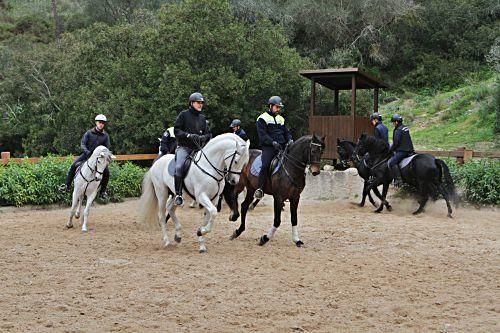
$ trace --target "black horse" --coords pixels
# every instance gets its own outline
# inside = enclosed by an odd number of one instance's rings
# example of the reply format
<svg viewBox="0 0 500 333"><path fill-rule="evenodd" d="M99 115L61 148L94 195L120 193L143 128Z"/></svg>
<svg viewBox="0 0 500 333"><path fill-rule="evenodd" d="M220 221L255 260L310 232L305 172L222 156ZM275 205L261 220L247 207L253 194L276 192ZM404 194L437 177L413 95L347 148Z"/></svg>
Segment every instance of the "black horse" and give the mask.
<svg viewBox="0 0 500 333"><path fill-rule="evenodd" d="M364 181L362 196L362 201L357 205L363 208L367 195L372 206L378 207L377 206L369 191L367 191L371 174L371 169L368 164L366 157L360 158L355 152L356 144L351 141L337 139L337 151L339 158L340 164L344 170L348 168L350 163L357 169L359 175ZM373 187L373 191L378 198L382 201L376 212L380 212L383 208L384 204L387 210L392 211L392 206L385 200L384 200L377 187ZM384 183L383 192L387 193L389 185L389 183Z"/></svg>
<svg viewBox="0 0 500 333"><path fill-rule="evenodd" d="M447 216L451 218L452 210L450 203L451 199L457 206L457 197L454 184L447 166L443 161L428 154L417 154L410 163L401 169L401 173L403 181L416 189L418 196L419 208L413 214L420 214L423 210L430 196L435 201L441 193L446 202L448 211ZM381 183L392 180L393 176L387 162L391 156L386 142L371 136L362 135L358 142L356 153L361 156L369 152L373 163L372 172L374 179L369 186L369 190L377 186Z"/></svg>
<svg viewBox="0 0 500 333"><path fill-rule="evenodd" d="M297 226L297 210L301 193L305 186L305 171L308 164L314 176L320 174L320 164L321 156L325 148L325 137L319 137L313 134L301 137L291 145L287 146L285 150L279 153L277 160L281 165L278 171L268 179L264 188L264 193L273 195L274 203L274 223L267 233L260 238L259 245L263 245L269 241L274 235L281 222L281 213L284 201L288 199L290 202L290 207L292 230L292 239L298 248L304 244L299 238ZM247 189L246 196L241 206L241 222L239 228L233 232L231 239L234 239L241 235L245 229L246 215L250 205L253 201L254 193L258 186L258 177L252 175L250 171L253 161L256 156L252 154L250 161L242 170L239 183L236 185L233 198L236 199L238 194L242 192L245 187Z"/></svg>

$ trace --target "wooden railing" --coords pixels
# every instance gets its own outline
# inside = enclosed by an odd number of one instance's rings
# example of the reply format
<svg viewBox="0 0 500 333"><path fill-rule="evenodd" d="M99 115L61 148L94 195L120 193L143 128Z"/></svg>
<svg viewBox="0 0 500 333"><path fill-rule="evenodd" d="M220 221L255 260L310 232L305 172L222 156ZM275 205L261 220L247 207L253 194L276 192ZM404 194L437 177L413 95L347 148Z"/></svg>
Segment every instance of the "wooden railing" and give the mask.
<svg viewBox="0 0 500 333"><path fill-rule="evenodd" d="M427 153L437 157L447 157L456 158L456 162L459 164L463 164L467 160L473 158L500 158L500 151L484 152L480 152L467 149L462 147L452 151L416 151L419 153ZM22 162L35 163L39 161L41 157L21 158L10 158L10 152L1 152L0 164L6 164L9 162L20 163ZM116 155L116 160L122 161L154 160L157 156L157 154L128 154L126 155ZM62 160L68 158L68 156L58 157L57 158Z"/></svg>

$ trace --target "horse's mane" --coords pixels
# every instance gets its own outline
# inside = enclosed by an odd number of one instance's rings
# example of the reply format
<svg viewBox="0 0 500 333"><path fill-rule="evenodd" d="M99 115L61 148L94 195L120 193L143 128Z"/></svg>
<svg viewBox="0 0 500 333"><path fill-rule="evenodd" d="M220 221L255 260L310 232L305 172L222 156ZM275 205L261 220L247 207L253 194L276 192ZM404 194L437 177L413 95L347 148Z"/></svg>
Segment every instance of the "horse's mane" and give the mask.
<svg viewBox="0 0 500 333"><path fill-rule="evenodd" d="M363 141L362 142L363 145L368 152L375 154L388 154L389 152L389 146L387 142L381 139L379 139L373 136L365 136Z"/></svg>
<svg viewBox="0 0 500 333"><path fill-rule="evenodd" d="M223 133L212 138L207 144L207 146L211 144L214 144L218 143L218 142L229 138L237 140L241 145L247 144L245 143L247 142L237 135L233 133Z"/></svg>

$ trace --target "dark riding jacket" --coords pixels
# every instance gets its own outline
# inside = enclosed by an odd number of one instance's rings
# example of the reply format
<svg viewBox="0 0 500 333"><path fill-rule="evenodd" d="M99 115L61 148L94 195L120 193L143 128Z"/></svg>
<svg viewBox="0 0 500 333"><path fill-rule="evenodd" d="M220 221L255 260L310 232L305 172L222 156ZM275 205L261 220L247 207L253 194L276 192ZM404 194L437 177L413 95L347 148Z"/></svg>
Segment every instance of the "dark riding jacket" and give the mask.
<svg viewBox="0 0 500 333"><path fill-rule="evenodd" d="M248 139L248 137L246 133L243 129L240 128L240 129L233 133L235 134L239 136L239 137L245 141L249 140Z"/></svg>
<svg viewBox="0 0 500 333"><path fill-rule="evenodd" d="M409 129L402 124L398 124L398 126L394 129L393 134L393 143L390 148L390 152L405 152L410 153L414 151L414 149L410 135Z"/></svg>
<svg viewBox="0 0 500 333"><path fill-rule="evenodd" d="M87 158L91 156L93 152L97 147L101 145L106 147L110 150L110 139L108 134L104 130L100 131L95 127L86 132L83 136L81 142L81 148L83 152Z"/></svg>
<svg viewBox="0 0 500 333"><path fill-rule="evenodd" d="M379 122L375 125L374 130L374 134L375 138L381 139L388 143L389 142L388 135L388 128L381 122Z"/></svg>
<svg viewBox="0 0 500 333"><path fill-rule="evenodd" d="M268 147L272 146L273 140L282 145L285 145L288 141L292 139L291 134L288 129L285 125L285 119L280 115L274 116L269 110L260 115L257 119L257 130L259 138L260 144L263 147L269 146Z"/></svg>
<svg viewBox="0 0 500 333"><path fill-rule="evenodd" d="M174 127L169 127L163 134L161 139L160 142L160 151L162 155L171 154L175 153L175 149L177 145L177 143L174 132Z"/></svg>
<svg viewBox="0 0 500 333"><path fill-rule="evenodd" d="M206 136L204 141L207 142L211 139L211 135L208 129L206 118L202 113L198 111L191 107L188 109L183 111L178 115L174 125L174 133L177 140L178 146L186 147L190 149L196 149L197 147L192 140L188 138L188 134L194 134Z"/></svg>

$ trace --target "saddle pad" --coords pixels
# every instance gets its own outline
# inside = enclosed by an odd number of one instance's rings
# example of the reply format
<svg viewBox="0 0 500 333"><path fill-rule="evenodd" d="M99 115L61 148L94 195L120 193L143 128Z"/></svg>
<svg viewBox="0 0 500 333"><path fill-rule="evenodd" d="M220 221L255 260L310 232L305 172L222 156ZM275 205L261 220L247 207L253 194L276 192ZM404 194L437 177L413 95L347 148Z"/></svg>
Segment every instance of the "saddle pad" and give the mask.
<svg viewBox="0 0 500 333"><path fill-rule="evenodd" d="M259 155L254 161L252 164L251 169L250 171L252 175L258 177L261 169L262 168L262 164L261 155ZM271 164L271 165L275 164L275 168L273 170L272 175L274 175L280 168L281 164L279 163L274 163L274 159L275 160L274 158L273 161Z"/></svg>
<svg viewBox="0 0 500 333"><path fill-rule="evenodd" d="M168 172L170 176L174 176L175 174L175 158L171 160L168 165Z"/></svg>
<svg viewBox="0 0 500 333"><path fill-rule="evenodd" d="M414 154L410 156L403 159L399 164L399 168L402 169L408 165L412 160L414 158L420 154ZM389 164L389 161L388 162Z"/></svg>

